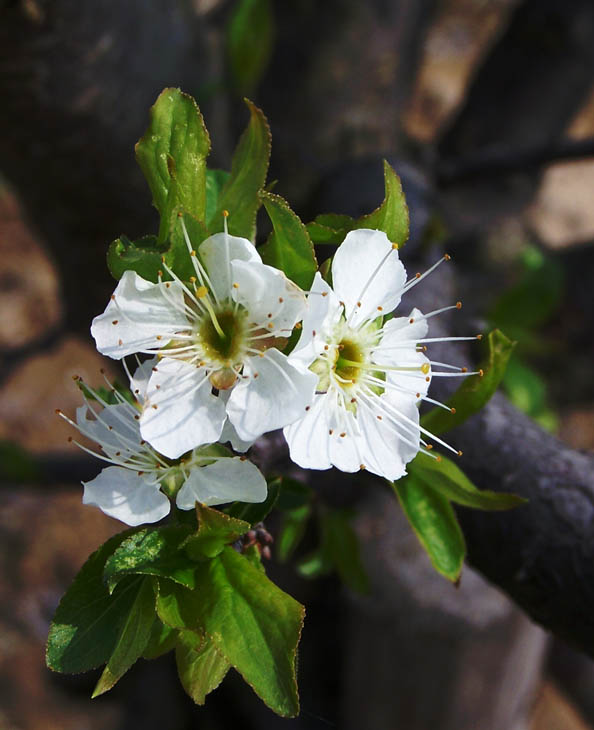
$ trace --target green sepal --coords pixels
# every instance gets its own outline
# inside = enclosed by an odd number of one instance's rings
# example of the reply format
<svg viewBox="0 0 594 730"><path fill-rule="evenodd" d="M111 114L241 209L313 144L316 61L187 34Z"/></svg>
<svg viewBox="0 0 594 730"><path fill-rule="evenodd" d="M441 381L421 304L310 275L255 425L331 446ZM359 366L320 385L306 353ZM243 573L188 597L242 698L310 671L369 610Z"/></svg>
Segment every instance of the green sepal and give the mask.
<svg viewBox="0 0 594 730"><path fill-rule="evenodd" d="M174 649L177 641L178 632L162 622L159 618L155 617L147 645L142 654L142 658L149 660L155 659L165 654Z"/></svg>
<svg viewBox="0 0 594 730"><path fill-rule="evenodd" d="M103 571L108 558L122 542L135 532L134 528L117 535L110 539L89 557L66 592L59 604L50 627L46 652L46 663L51 670L66 673L79 673L93 669L107 662L115 649L119 635L137 595L141 578L133 577L123 580L112 596L103 582Z"/></svg>
<svg viewBox="0 0 594 730"><path fill-rule="evenodd" d="M216 647L269 707L281 716L294 717L299 711L295 665L296 653L304 618L304 607L270 581L260 569L230 547L226 547L216 558L198 565L197 582L202 590L196 592L196 603L201 625Z"/></svg>
<svg viewBox="0 0 594 730"><path fill-rule="evenodd" d="M228 672L230 665L224 656L219 652L210 638L205 636L201 637L192 632L184 631L178 631L175 652L177 668L181 684L186 692L196 704L204 706L206 695L218 687Z"/></svg>
<svg viewBox="0 0 594 730"><path fill-rule="evenodd" d="M103 578L111 593L120 580L127 575L139 574L166 577L187 587L194 588L194 570L195 564L181 547L191 532L191 527L186 525L173 525L157 528L151 527L142 529L132 535L123 542L106 561Z"/></svg>
<svg viewBox="0 0 594 730"><path fill-rule="evenodd" d="M130 580L130 586L137 586L133 602L120 629L114 649L95 687L92 696L94 698L104 693L113 687L143 653L148 644L155 617L155 596L150 578L137 577Z"/></svg>
<svg viewBox="0 0 594 730"><path fill-rule="evenodd" d="M230 516L225 513L202 504L196 502L196 511L198 522L198 529L196 533L188 537L183 544L185 551L192 560L202 560L215 557L228 545L234 542L250 529L250 523Z"/></svg>
<svg viewBox="0 0 594 730"><path fill-rule="evenodd" d="M227 53L233 85L240 94L250 94L257 86L268 64L273 48L275 31L271 0L239 0L235 5L227 29Z"/></svg>
<svg viewBox="0 0 594 730"><path fill-rule="evenodd" d="M520 506L528 501L514 494L493 492L489 490L479 490L453 461L441 455L439 461L421 453L407 465L408 473L413 479L438 492L452 502L468 507L490 511L507 510Z"/></svg>
<svg viewBox="0 0 594 730"><path fill-rule="evenodd" d="M259 503L252 503L236 502L224 512L229 516L253 525L264 521L274 507L276 503L280 493L282 479L279 476L268 480L268 491L266 501Z"/></svg>
<svg viewBox="0 0 594 730"><path fill-rule="evenodd" d="M388 162L384 160L384 170L385 198L383 202L375 211L360 218L355 222L354 229L375 229L384 231L391 242L396 244L400 247L407 241L409 233L409 213L400 179Z"/></svg>
<svg viewBox="0 0 594 730"><path fill-rule="evenodd" d="M266 192L261 192L261 199L273 225L273 232L265 245L258 249L265 263L281 270L293 281L306 291L310 289L317 267L317 262L312 242L306 228L299 218L290 208L287 202L280 196Z"/></svg>
<svg viewBox="0 0 594 730"><path fill-rule="evenodd" d="M504 375L508 361L516 343L507 338L502 332L496 329L490 332L487 338L488 352L486 359L480 364L479 368L484 374L469 376L446 403L448 407L456 409L454 414L438 407L434 409L422 417L421 425L433 434L438 435L458 426L484 406L496 391Z"/></svg>
<svg viewBox="0 0 594 730"><path fill-rule="evenodd" d="M355 592L364 594L369 592L369 581L361 560L358 539L351 525L353 515L351 511L347 510L326 509L320 514L321 524L321 549L323 553L332 564L345 585Z"/></svg>
<svg viewBox="0 0 594 730"><path fill-rule="evenodd" d="M173 228L178 211L184 210L203 222L206 216L206 158L210 150L210 140L203 119L194 98L174 88L165 88L150 111L150 124L145 134L135 146L136 158L151 189L154 204L162 217L158 237L159 243L167 240Z"/></svg>
<svg viewBox="0 0 594 730"><path fill-rule="evenodd" d="M224 230L223 211L228 211L229 215L227 221L229 234L247 238L253 241L255 237L256 215L261 203L259 194L265 184L269 161L271 145L271 137L268 123L263 113L253 103L246 99L245 102L250 112L250 120L247 128L242 135L233 155L231 172L229 178L220 192L216 210L209 225L210 234Z"/></svg>
<svg viewBox="0 0 594 730"><path fill-rule="evenodd" d="M426 551L435 569L442 575L454 583L459 580L466 551L465 541L455 513L448 499L411 475L392 484L402 508L419 540Z"/></svg>

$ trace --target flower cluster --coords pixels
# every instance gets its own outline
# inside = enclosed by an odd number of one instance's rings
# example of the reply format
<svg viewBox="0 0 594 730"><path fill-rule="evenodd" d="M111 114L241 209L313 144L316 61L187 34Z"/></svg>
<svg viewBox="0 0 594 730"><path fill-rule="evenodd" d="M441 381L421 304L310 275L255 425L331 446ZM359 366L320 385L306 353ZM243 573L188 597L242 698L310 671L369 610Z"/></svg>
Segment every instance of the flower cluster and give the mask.
<svg viewBox="0 0 594 730"><path fill-rule="evenodd" d="M419 401L437 402L426 396L433 376L466 374L465 370L448 365L439 373L425 354L429 318L460 303L424 315L416 308L405 317L392 315L403 295L441 263L408 281L397 248L381 230L361 229L349 232L336 254L331 266L332 286L317 272L310 292L304 292L281 271L264 263L252 242L225 231L208 237L195 249L181 216L179 221L195 275L184 281L164 262L156 282L147 281L134 271L125 271L103 314L94 319L91 330L100 353L122 361L130 381L131 395L111 389L108 396L84 386L85 400L74 421L61 414L84 436L100 444L99 457L112 465L85 486L83 501L130 525L158 521L168 514L172 498L179 509L191 509L197 501L210 505L234 501L259 502L266 498L266 482L259 469L242 455L261 435L282 427L293 462L306 469L336 468L348 472L365 469L391 480L399 479L420 449L429 453L429 437L448 449L452 448L419 426ZM289 342L296 329L300 329L299 340L291 352ZM132 373L125 358L134 356L137 366Z"/></svg>

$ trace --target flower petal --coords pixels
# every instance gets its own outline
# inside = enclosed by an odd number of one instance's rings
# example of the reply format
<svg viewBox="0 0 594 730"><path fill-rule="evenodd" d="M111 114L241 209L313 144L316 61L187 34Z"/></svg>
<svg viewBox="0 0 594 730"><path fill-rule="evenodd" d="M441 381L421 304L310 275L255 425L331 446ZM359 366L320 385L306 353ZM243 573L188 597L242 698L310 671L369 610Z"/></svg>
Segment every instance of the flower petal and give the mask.
<svg viewBox="0 0 594 730"><path fill-rule="evenodd" d="M386 313L391 311L399 304L402 289L406 281L406 272L396 250L384 232L370 229L361 229L349 232L335 254L332 265L333 285L337 298L345 303L345 314L351 326L358 326L368 319L375 319L380 313L378 306Z"/></svg>
<svg viewBox="0 0 594 730"><path fill-rule="evenodd" d="M106 514L132 526L159 521L170 512L170 500L159 490L159 484L149 484L146 476L140 476L134 471L116 466L112 466L105 469L93 480L84 484L83 504L97 506Z"/></svg>
<svg viewBox="0 0 594 730"><path fill-rule="evenodd" d="M289 361L300 361L307 367L320 355L332 330L340 318L342 309L336 296L329 285L324 280L317 271L307 301L307 308L303 318L301 334L296 346L289 356Z"/></svg>
<svg viewBox="0 0 594 730"><path fill-rule="evenodd" d="M177 458L186 452L198 446L216 442L220 435L225 418L224 403L212 393L212 386L203 369L186 362L164 357L155 368L148 385L147 398L140 421L140 429L142 437L161 453L170 458Z"/></svg>
<svg viewBox="0 0 594 730"><path fill-rule="evenodd" d="M259 263L235 260L231 262L231 268L233 283L233 299L246 308L249 313L250 322L256 323L275 332L284 331L283 336L289 337L296 323L303 318L307 305L304 292L280 271L270 266Z"/></svg>
<svg viewBox="0 0 594 730"><path fill-rule="evenodd" d="M145 401L149 381L153 371L153 368L158 364L159 360L156 356L147 360L140 364L130 379L130 387L137 401L141 404Z"/></svg>
<svg viewBox="0 0 594 730"><path fill-rule="evenodd" d="M306 406L311 404L318 379L316 375L297 363L290 363L287 357L273 347L263 353L262 357L247 358L244 367L244 374L248 377L241 380L234 388L227 404L227 413L240 438L246 440L255 439L262 434L290 424L302 415Z"/></svg>
<svg viewBox="0 0 594 730"><path fill-rule="evenodd" d="M282 430L289 447L291 460L303 468L325 470L332 466L329 453L329 417L328 399L333 396L325 393L315 395L311 405L301 418Z"/></svg>
<svg viewBox="0 0 594 730"><path fill-rule="evenodd" d="M117 360L132 353L161 348L170 340L174 333L187 329L189 324L184 312L183 288L176 282L169 282L169 288L163 283L154 284L145 280L133 271L125 271L104 313L94 318L91 327L91 334L95 339L99 352Z"/></svg>
<svg viewBox="0 0 594 730"><path fill-rule="evenodd" d="M98 404L96 408L87 403L76 410L76 419L81 433L98 443L106 454L112 457L120 453L123 459L130 455L143 451L138 421L133 417L140 414L132 405L124 404L110 405L103 408Z"/></svg>
<svg viewBox="0 0 594 730"><path fill-rule="evenodd" d="M231 275L231 261L236 260L261 262L261 258L253 244L247 239L226 234L221 232L213 235L203 241L199 247L199 254L206 269L216 296L220 301L230 297L232 284Z"/></svg>
<svg viewBox="0 0 594 730"><path fill-rule="evenodd" d="M267 484L259 469L252 463L239 457L221 459L205 467L194 467L186 481L178 493L176 501L178 508L185 510L193 509L197 501L206 505L216 505L236 501L255 503L263 502L267 495Z"/></svg>

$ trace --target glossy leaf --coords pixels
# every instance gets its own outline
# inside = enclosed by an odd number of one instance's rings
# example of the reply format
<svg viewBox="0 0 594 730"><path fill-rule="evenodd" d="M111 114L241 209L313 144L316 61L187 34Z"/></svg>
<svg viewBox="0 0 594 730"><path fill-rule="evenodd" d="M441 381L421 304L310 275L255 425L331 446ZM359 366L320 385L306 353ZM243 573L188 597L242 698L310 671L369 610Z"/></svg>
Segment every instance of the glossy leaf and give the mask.
<svg viewBox="0 0 594 730"><path fill-rule="evenodd" d="M196 508L198 523L198 529L196 533L188 537L184 543L184 547L188 555L194 560L201 560L214 557L222 551L225 546L231 544L244 534L250 529L250 523L230 516L216 509L197 503Z"/></svg>
<svg viewBox="0 0 594 730"><path fill-rule="evenodd" d="M483 372L483 376L477 375L467 377L446 405L455 409L455 413L436 408L425 415L421 420L422 426L432 433L437 435L456 427L482 408L494 394L502 379L510 356L516 343L509 340L500 330L494 330L487 336L488 350L487 358L479 365Z"/></svg>
<svg viewBox="0 0 594 730"><path fill-rule="evenodd" d="M190 526L166 526L159 528L143 528L125 540L106 561L104 572L104 579L111 591L124 576L138 574L166 577L190 588L194 587L194 570L195 564L181 547L182 542L187 538L191 531Z"/></svg>
<svg viewBox="0 0 594 730"><path fill-rule="evenodd" d="M321 518L322 536L322 549L325 555L330 559L341 579L351 590L360 593L367 593L369 589L369 582L360 557L358 539L351 525L352 514L345 510L329 510L323 513Z"/></svg>
<svg viewBox="0 0 594 730"><path fill-rule="evenodd" d="M229 214L227 221L230 234L247 238L253 241L255 237L255 229L256 215L261 203L259 195L265 184L269 161L271 145L270 132L267 121L262 111L246 99L250 115L250 120L247 128L240 139L233 156L231 173L219 195L217 208L209 226L209 233L223 231L223 210L227 210Z"/></svg>
<svg viewBox="0 0 594 730"><path fill-rule="evenodd" d="M439 461L420 453L413 461L408 464L407 469L413 479L438 492L451 501L461 505L478 509L491 511L512 509L526 502L526 500L513 494L496 492L488 490L479 490L453 461L445 457L441 456Z"/></svg>
<svg viewBox="0 0 594 730"><path fill-rule="evenodd" d="M250 503L236 502L225 512L230 516L248 523L252 525L263 522L273 509L278 499L281 487L281 478L273 478L268 483L268 492L266 500L260 503Z"/></svg>
<svg viewBox="0 0 594 730"><path fill-rule="evenodd" d="M466 551L464 538L454 511L447 498L443 496L412 476L408 476L394 483L393 486L403 510L419 540L425 549L435 569L451 581L456 582L460 576Z"/></svg>
<svg viewBox="0 0 594 730"><path fill-rule="evenodd" d="M143 653L148 643L155 617L155 597L150 578L136 578L135 598L121 626L114 649L94 690L92 697L96 697L111 689L124 674Z"/></svg>
<svg viewBox="0 0 594 730"><path fill-rule="evenodd" d="M158 239L162 242L168 239L179 210L183 210L204 222L206 215L206 158L210 150L210 140L202 117L194 99L176 88L167 88L160 95L151 109L149 129L136 145L136 157L152 192L154 205L162 216Z"/></svg>
<svg viewBox="0 0 594 730"><path fill-rule="evenodd" d="M197 705L203 705L207 694L217 688L224 678L230 668L230 664L216 648L214 643L209 637L198 637L195 633L181 631L178 635L176 650L176 660L179 678L184 689Z"/></svg>
<svg viewBox="0 0 594 730"><path fill-rule="evenodd" d="M274 20L271 0L237 0L229 22L227 36L227 51L233 84L240 94L250 94L257 86L268 64L274 43Z"/></svg>
<svg viewBox="0 0 594 730"><path fill-rule="evenodd" d="M358 219L354 225L356 229L365 228L383 230L392 242L402 246L408 238L409 232L409 213L400 179L388 162L384 160L385 199L382 204L373 212Z"/></svg>
<svg viewBox="0 0 594 730"><path fill-rule="evenodd" d="M304 617L304 608L267 578L264 573L231 548L227 547L215 559L199 564L197 570L197 581L202 590L196 592L196 602L202 626L217 648L240 673L245 680L271 709L283 716L292 717L298 715L299 707L295 669L296 652Z"/></svg>
<svg viewBox="0 0 594 730"><path fill-rule="evenodd" d="M265 192L261 194L262 201L271 220L273 227L273 232L265 245L260 248L260 253L264 262L281 270L293 281L305 290L309 290L317 268L317 263L312 243L306 228L284 199L277 195Z"/></svg>
<svg viewBox="0 0 594 730"><path fill-rule="evenodd" d="M68 673L84 672L106 663L114 651L121 629L128 617L142 583L142 578L134 577L124 579L111 596L103 581L103 571L107 559L126 538L136 530L128 530L113 537L90 556L63 597L57 609L49 631L46 655L47 666L56 671Z"/></svg>

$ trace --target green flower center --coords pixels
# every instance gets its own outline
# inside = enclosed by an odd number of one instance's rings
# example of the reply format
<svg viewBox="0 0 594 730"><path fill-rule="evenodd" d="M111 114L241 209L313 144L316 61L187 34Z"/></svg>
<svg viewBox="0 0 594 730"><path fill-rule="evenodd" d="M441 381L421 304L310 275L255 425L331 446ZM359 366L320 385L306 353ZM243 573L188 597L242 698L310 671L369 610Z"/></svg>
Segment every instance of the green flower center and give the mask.
<svg viewBox="0 0 594 730"><path fill-rule="evenodd" d="M360 346L351 340L347 339L343 339L338 346L338 357L334 367L336 375L345 380L356 381L361 371L358 366L364 362L364 354Z"/></svg>
<svg viewBox="0 0 594 730"><path fill-rule="evenodd" d="M215 313L216 325L212 316L205 315L198 325L197 337L204 350L205 357L211 360L218 361L224 364L233 364L241 359L246 332L246 310L235 310L229 308Z"/></svg>

